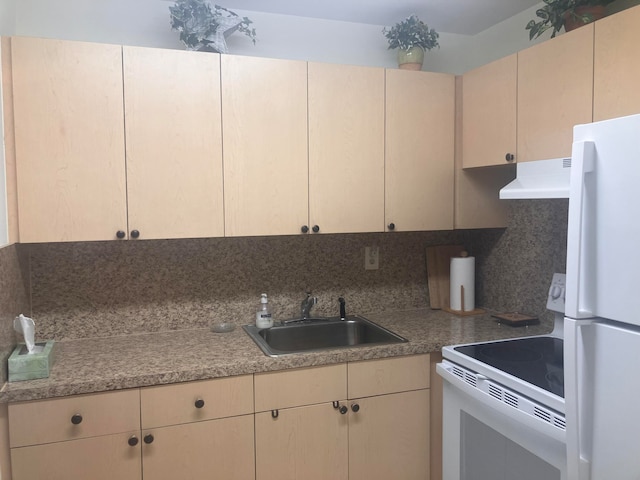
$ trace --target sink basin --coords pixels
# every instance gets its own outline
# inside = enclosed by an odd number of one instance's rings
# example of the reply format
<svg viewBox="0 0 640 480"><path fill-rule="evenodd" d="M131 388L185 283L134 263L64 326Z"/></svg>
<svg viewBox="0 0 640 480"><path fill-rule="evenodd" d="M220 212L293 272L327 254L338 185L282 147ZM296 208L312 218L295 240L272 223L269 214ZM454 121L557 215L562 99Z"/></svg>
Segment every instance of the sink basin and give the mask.
<svg viewBox="0 0 640 480"><path fill-rule="evenodd" d="M275 326L267 329L260 329L253 325L247 325L242 327L266 355L274 357L289 354L330 349L407 342L404 338L362 317L348 315L344 321L339 318L312 318L302 321Z"/></svg>

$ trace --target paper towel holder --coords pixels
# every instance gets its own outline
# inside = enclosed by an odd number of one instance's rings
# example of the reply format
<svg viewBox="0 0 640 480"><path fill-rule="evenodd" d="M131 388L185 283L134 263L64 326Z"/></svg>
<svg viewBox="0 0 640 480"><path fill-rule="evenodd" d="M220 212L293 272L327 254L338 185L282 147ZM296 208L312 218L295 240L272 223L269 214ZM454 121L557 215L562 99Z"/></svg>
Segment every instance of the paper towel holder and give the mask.
<svg viewBox="0 0 640 480"><path fill-rule="evenodd" d="M460 285L460 300L461 304L460 306L460 310L451 309L451 305L442 307L442 310L455 315L462 316L470 316L484 314L485 310L477 308L471 310L465 311L465 296L464 285ZM469 255L467 251L463 251L459 254L461 258L467 258Z"/></svg>

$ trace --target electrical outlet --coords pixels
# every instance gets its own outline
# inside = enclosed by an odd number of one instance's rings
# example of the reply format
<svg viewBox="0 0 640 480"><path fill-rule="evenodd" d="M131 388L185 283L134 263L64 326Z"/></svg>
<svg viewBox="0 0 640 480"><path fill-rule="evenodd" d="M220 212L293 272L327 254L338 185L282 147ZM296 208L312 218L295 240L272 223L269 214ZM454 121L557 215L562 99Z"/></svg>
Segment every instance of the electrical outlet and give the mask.
<svg viewBox="0 0 640 480"><path fill-rule="evenodd" d="M374 246L372 247L365 247L365 270L377 270L379 267L379 246Z"/></svg>

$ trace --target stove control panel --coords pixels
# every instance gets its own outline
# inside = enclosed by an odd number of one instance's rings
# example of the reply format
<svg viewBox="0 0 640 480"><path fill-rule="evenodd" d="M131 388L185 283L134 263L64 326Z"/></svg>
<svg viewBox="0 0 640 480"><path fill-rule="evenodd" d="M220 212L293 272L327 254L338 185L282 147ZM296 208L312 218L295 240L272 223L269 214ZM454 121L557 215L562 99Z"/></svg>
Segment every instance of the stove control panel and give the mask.
<svg viewBox="0 0 640 480"><path fill-rule="evenodd" d="M565 310L566 275L561 273L554 273L551 285L549 289L547 303L547 309L564 314Z"/></svg>

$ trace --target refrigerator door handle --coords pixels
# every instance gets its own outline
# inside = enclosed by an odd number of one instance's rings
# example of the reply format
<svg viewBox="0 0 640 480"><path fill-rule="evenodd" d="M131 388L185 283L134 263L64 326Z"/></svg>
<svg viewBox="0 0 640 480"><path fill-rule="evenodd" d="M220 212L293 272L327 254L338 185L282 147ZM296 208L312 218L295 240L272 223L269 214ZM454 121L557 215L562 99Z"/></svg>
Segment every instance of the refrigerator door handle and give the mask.
<svg viewBox="0 0 640 480"><path fill-rule="evenodd" d="M591 309L585 302L585 290L588 284L586 280L587 275L585 261L588 257L585 233L590 230L586 228L585 209L587 202L586 182L588 174L595 170L595 144L591 141L578 141L573 143L572 153L570 183L569 226L567 248L567 277L573 280L567 284L565 309L565 315L574 318L587 318L593 316Z"/></svg>
<svg viewBox="0 0 640 480"><path fill-rule="evenodd" d="M572 371L575 375L565 376L565 398L567 433L567 478L575 480L590 480L591 463L590 455L587 451L587 434L585 426L582 422L584 414L581 410L583 406L580 401L582 397L579 390L582 381L581 376L583 372L580 364L581 360L580 350L582 329L593 324L591 320L583 320L577 321L570 318L565 318L564 324L564 365L565 371Z"/></svg>

